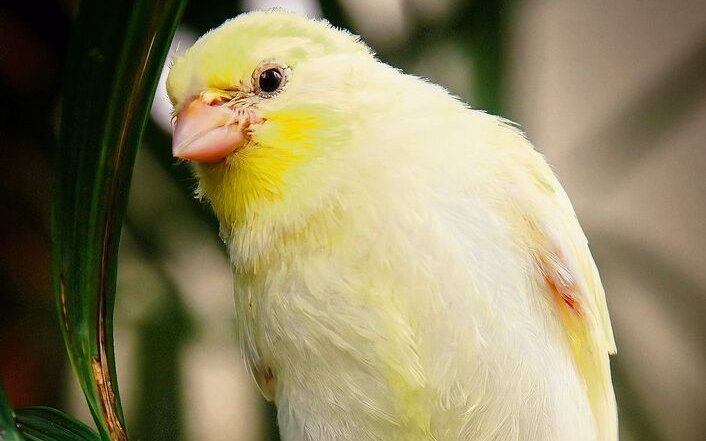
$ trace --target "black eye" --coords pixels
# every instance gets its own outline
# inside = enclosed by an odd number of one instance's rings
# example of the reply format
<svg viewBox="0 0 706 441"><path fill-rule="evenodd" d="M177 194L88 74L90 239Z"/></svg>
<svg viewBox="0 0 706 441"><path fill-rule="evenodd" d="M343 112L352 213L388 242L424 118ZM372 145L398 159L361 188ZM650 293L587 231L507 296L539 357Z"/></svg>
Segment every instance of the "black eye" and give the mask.
<svg viewBox="0 0 706 441"><path fill-rule="evenodd" d="M280 86L282 82L283 78L283 74L279 68L270 68L260 73L258 80L258 84L259 88L262 92L268 93L272 93L276 91Z"/></svg>

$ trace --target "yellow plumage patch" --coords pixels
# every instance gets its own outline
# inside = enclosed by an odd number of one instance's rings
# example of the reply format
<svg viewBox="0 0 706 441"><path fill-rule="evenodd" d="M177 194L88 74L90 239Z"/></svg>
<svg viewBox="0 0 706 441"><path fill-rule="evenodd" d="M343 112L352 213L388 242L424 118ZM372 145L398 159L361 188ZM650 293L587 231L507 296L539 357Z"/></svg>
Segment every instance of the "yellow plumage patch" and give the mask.
<svg viewBox="0 0 706 441"><path fill-rule="evenodd" d="M260 145L264 146L268 146L284 145L288 146L288 150L294 153L311 150L317 140L321 127L320 115L313 114L305 111L282 110L270 113L268 117L268 123L257 130L256 136Z"/></svg>
<svg viewBox="0 0 706 441"><path fill-rule="evenodd" d="M197 170L200 180L200 192L206 195L221 221L225 221L229 225L237 225L243 222L249 209L279 200L285 190L292 191L288 181L289 171L294 167L321 154L324 150L339 146L349 138L351 132L340 125L340 117L324 108L316 106L303 106L299 107L295 105L266 112L267 121L253 130L251 143L241 151L229 157L224 163L213 165L198 165Z"/></svg>

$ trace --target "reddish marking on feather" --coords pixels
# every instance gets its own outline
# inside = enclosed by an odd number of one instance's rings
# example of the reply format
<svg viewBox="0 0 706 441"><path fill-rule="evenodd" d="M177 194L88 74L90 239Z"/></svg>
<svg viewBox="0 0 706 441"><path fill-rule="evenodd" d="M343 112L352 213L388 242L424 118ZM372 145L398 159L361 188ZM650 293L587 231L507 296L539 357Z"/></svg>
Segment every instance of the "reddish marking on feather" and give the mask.
<svg viewBox="0 0 706 441"><path fill-rule="evenodd" d="M559 300L559 299L570 309L575 312L579 312L577 310L578 306L577 301L573 294L573 285L567 287L563 289L559 288L552 277L545 274L544 279L554 296Z"/></svg>
<svg viewBox="0 0 706 441"><path fill-rule="evenodd" d="M566 281L555 271L553 271L551 267L542 256L538 256L537 259L540 270L546 283L556 300L561 302L572 312L580 314L578 301L575 295L576 287L572 280Z"/></svg>
<svg viewBox="0 0 706 441"><path fill-rule="evenodd" d="M268 367L266 367L263 374L263 378L265 382L265 384L268 384L274 377L274 376L270 368Z"/></svg>

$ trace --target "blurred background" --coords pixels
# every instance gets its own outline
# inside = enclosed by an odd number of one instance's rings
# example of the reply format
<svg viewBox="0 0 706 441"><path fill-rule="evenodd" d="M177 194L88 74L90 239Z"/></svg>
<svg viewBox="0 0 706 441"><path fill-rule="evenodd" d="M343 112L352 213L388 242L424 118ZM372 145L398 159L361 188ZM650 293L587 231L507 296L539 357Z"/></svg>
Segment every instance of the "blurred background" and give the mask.
<svg viewBox="0 0 706 441"><path fill-rule="evenodd" d="M706 4L701 0L564 0L487 1L439 0L202 0L189 3L172 51L184 51L200 34L243 11L279 5L313 17L323 17L358 34L387 62L439 83L474 106L516 120L552 165L571 197L590 242L605 283L619 352L612 360L624 441L706 440L706 217ZM115 320L120 386L132 440L276 440L272 408L265 404L244 372L235 340L229 268L213 217L192 195L194 182L185 166L175 164L170 155L169 105L163 85L158 88L151 119L136 164L122 244ZM14 406L51 405L90 421L81 393L67 363L51 292L49 222L56 127L63 64L78 3L73 1L5 1L0 6L0 337L0 373Z"/></svg>

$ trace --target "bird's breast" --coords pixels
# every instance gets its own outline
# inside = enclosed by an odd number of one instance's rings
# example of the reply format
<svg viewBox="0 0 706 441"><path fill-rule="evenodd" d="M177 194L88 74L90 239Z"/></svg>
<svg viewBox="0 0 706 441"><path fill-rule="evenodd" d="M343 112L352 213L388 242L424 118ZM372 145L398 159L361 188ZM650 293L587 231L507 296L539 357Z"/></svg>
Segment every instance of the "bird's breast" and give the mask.
<svg viewBox="0 0 706 441"><path fill-rule="evenodd" d="M559 330L561 326L544 297L537 294L540 284L528 276L531 255L519 248L504 220L488 202L472 201L401 199L379 201L379 212L369 205L350 222L336 222L333 228L322 222L312 230L285 237L262 267L235 273L235 292L242 345L257 374L279 407L280 425L288 425L294 432L326 428L329 437L311 439L376 440L383 434L400 434L388 439L427 440L483 439L495 430L517 430L501 425L505 418L519 418L518 422L547 418L561 408L577 416L568 419L587 427L585 402L572 397L584 395ZM557 428L549 425L523 440L555 440ZM367 213L370 222L360 218Z"/></svg>

